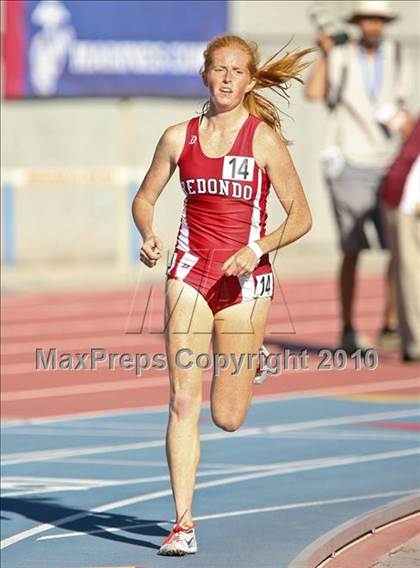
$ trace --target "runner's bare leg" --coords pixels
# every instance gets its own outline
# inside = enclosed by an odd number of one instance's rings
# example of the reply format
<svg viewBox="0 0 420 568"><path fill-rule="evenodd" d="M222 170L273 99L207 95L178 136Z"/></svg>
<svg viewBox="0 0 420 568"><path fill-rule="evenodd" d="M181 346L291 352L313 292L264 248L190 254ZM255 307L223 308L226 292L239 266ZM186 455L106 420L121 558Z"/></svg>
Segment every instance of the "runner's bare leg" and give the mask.
<svg viewBox="0 0 420 568"><path fill-rule="evenodd" d="M192 525L192 504L196 474L200 457L199 423L202 399L202 370L194 364L186 370L181 366L195 360L198 354L209 352L213 322L213 314L204 298L190 286L181 281L169 279L167 283L165 314L165 336L169 370L170 388L169 415L166 439L166 450L176 511L176 523L183 515L182 526ZM176 362L177 352L187 348L191 350L192 354L183 354L180 358L180 364Z"/></svg>

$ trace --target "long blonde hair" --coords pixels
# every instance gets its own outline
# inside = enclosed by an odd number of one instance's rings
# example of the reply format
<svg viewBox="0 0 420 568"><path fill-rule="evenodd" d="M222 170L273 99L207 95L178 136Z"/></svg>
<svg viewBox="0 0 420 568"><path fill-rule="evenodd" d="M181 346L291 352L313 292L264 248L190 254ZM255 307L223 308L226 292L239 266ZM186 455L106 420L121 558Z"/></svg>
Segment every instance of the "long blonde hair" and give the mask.
<svg viewBox="0 0 420 568"><path fill-rule="evenodd" d="M316 50L310 48L288 52L279 59L275 59L284 48L278 51L263 64L259 66L260 58L257 44L235 35L226 34L217 37L210 41L204 53L204 63L201 73L204 82L208 70L212 62L214 52L218 49L228 47L242 49L249 57L248 70L251 76L256 82L252 90L245 95L244 104L249 113L259 118L276 131L286 143L290 143L282 134L281 122L277 106L256 90L269 88L287 100L289 100L288 90L291 79L303 83L303 81L299 75L311 62L302 62L303 57ZM203 106L202 113L206 112L209 107L209 100Z"/></svg>

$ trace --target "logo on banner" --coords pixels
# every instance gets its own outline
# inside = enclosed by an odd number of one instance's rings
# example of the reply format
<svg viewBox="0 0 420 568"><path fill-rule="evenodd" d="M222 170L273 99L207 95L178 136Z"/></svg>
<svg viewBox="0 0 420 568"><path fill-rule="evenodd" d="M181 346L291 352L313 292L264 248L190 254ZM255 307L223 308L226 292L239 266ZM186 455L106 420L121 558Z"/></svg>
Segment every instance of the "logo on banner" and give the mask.
<svg viewBox="0 0 420 568"><path fill-rule="evenodd" d="M65 67L71 43L75 37L75 30L70 24L71 17L69 12L60 0L42 0L36 7L32 14L31 21L42 29L33 36L29 49L30 77L35 91L39 94L45 96L56 94L59 79Z"/></svg>
<svg viewBox="0 0 420 568"><path fill-rule="evenodd" d="M21 18L25 41L19 43L16 30L9 28L6 35L11 46L9 53L18 44L19 58L25 58L28 64L23 67L25 78L21 83L22 96L33 95L40 97L99 95L162 94L191 94L202 91L203 86L198 76L207 39L225 28L226 0L200 2L200 8L191 12L187 2L180 2L181 8L175 7L175 2L169 3L164 25L160 19L159 3L152 0L125 2L110 0L102 2L67 0L21 0L28 7L22 11ZM20 70L7 65L7 80L12 82ZM197 27L205 19L209 20L209 26L197 33ZM137 18L140 25L133 25ZM186 75L189 81L181 80Z"/></svg>

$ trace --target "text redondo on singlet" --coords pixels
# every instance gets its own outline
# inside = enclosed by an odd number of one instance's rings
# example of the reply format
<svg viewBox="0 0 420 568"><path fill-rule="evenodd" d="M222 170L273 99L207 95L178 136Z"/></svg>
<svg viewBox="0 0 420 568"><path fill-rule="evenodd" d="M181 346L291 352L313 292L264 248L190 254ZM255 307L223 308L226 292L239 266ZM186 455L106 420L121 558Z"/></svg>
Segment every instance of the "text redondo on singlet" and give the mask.
<svg viewBox="0 0 420 568"><path fill-rule="evenodd" d="M184 181L181 181L181 186L186 195L205 194L222 195L228 197L247 200L252 200L252 185L243 185L239 182L217 178L203 179L205 178L198 178L196 179L188 179Z"/></svg>

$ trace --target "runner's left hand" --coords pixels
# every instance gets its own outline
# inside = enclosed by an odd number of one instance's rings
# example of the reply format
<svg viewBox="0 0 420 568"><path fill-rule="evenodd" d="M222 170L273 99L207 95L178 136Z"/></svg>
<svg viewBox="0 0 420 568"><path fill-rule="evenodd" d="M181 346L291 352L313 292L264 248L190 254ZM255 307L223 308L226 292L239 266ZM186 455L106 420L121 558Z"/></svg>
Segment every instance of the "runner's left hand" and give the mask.
<svg viewBox="0 0 420 568"><path fill-rule="evenodd" d="M246 246L245 246L225 261L222 267L222 272L227 276L238 276L248 275L252 273L258 264L258 260L256 255L253 250Z"/></svg>

